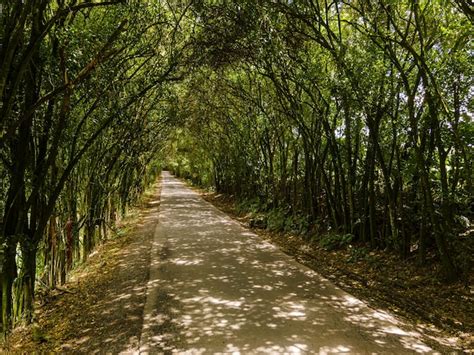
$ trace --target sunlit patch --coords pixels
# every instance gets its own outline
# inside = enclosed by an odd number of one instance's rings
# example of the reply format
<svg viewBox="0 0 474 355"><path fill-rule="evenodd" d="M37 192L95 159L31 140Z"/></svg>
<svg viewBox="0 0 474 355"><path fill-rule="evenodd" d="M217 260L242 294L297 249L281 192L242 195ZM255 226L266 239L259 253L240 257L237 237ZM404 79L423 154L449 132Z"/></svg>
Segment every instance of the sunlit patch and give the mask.
<svg viewBox="0 0 474 355"><path fill-rule="evenodd" d="M79 339L80 340L74 341L78 344L82 344L86 342L90 339L90 336L85 336Z"/></svg>
<svg viewBox="0 0 474 355"><path fill-rule="evenodd" d="M256 235L256 234L248 232L245 232L240 235L250 237L255 237Z"/></svg>
<svg viewBox="0 0 474 355"><path fill-rule="evenodd" d="M300 311L290 311L292 312L288 312L287 315L291 317L304 317L307 315L304 312Z"/></svg>
<svg viewBox="0 0 474 355"><path fill-rule="evenodd" d="M271 345L271 343L266 346L261 346L256 348L255 350L257 353L270 354L284 354L285 352L285 348L281 346L275 345Z"/></svg>
<svg viewBox="0 0 474 355"><path fill-rule="evenodd" d="M274 317L278 318L293 319L303 320L306 319L306 315L305 308L303 305L294 303L295 302L287 302L284 306L283 308L279 307L272 307L275 312Z"/></svg>
<svg viewBox="0 0 474 355"><path fill-rule="evenodd" d="M244 301L238 300L227 300L214 297L208 297L210 296L206 297L195 297L184 299L183 298L183 302L188 303L208 303L214 305L222 305L229 308L233 308L238 309L242 306L243 302ZM206 312L211 312L214 310L213 309L209 307L205 307L204 310Z"/></svg>
<svg viewBox="0 0 474 355"><path fill-rule="evenodd" d="M220 319L219 321L218 319L216 326L219 327L226 327L228 325L228 321L225 319Z"/></svg>
<svg viewBox="0 0 474 355"><path fill-rule="evenodd" d="M388 327L383 327L382 326L381 331L388 334L393 334L401 336L414 336L418 335L417 333L413 332L407 332L397 327L393 326L386 326Z"/></svg>
<svg viewBox="0 0 474 355"><path fill-rule="evenodd" d="M169 316L162 314L156 314L158 315L144 317L146 318L144 319L146 320L151 324L158 324L156 325L164 324L168 319L169 321Z"/></svg>
<svg viewBox="0 0 474 355"><path fill-rule="evenodd" d="M198 265L204 262L203 261L202 259L183 259L177 258L175 259L171 259L170 262L175 264L178 265L182 265L186 266L193 265Z"/></svg>
<svg viewBox="0 0 474 355"><path fill-rule="evenodd" d="M374 324L375 319L361 312L358 312L361 310L358 308L356 309L352 309L353 312L357 312L359 313L351 314L349 315L344 317L344 319L350 322L357 324L363 324L365 328L371 328L375 326L375 322Z"/></svg>
<svg viewBox="0 0 474 355"><path fill-rule="evenodd" d="M413 340L405 340L405 338L402 338L401 341L402 344L405 345L406 348L413 350L418 353L422 353L431 352L432 350L431 348L420 342L412 339Z"/></svg>
<svg viewBox="0 0 474 355"><path fill-rule="evenodd" d="M228 354L239 355L240 353L240 351L238 347L233 345L234 344L227 344L225 348L225 352L222 353Z"/></svg>
<svg viewBox="0 0 474 355"><path fill-rule="evenodd" d="M269 285L254 285L251 287L259 289L263 289L267 291L269 291L273 290L273 287Z"/></svg>
<svg viewBox="0 0 474 355"><path fill-rule="evenodd" d="M272 270L272 272L277 276L284 276L285 272L284 274L284 271L276 269Z"/></svg>
<svg viewBox="0 0 474 355"><path fill-rule="evenodd" d="M294 354L305 353L309 350L307 345L305 344L296 343L288 347L287 348L286 350L290 353Z"/></svg>
<svg viewBox="0 0 474 355"><path fill-rule="evenodd" d="M262 243L255 245L255 248L259 250L274 250L278 249L273 245L268 243Z"/></svg>
<svg viewBox="0 0 474 355"><path fill-rule="evenodd" d="M193 320L191 316L189 315L185 315L181 317L181 321L183 325L188 326L190 326L193 322Z"/></svg>
<svg viewBox="0 0 474 355"><path fill-rule="evenodd" d="M378 319L395 323L398 323L398 321L391 315L386 312L379 310L377 310L372 313L372 316Z"/></svg>
<svg viewBox="0 0 474 355"><path fill-rule="evenodd" d="M361 301L356 298L349 295L345 295L344 298L344 305L348 306L361 305L362 303Z"/></svg>
<svg viewBox="0 0 474 355"><path fill-rule="evenodd" d="M316 272L312 270L308 270L308 269L304 271L304 274L307 276L311 277L318 276Z"/></svg>
<svg viewBox="0 0 474 355"><path fill-rule="evenodd" d="M333 347L327 346L321 347L319 350L319 354L321 355L339 353L346 353L351 352L351 347L349 346L340 345Z"/></svg>

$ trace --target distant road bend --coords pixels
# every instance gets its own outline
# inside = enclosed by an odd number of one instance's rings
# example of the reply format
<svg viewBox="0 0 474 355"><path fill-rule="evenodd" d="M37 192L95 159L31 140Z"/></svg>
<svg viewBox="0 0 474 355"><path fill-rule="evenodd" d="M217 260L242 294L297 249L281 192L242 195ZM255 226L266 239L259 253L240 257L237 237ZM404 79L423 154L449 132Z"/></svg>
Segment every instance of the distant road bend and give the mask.
<svg viewBox="0 0 474 355"><path fill-rule="evenodd" d="M205 201L195 192L167 172L163 172L163 180L159 221L154 235L150 271L140 348L141 352L234 353L331 353L336 352L379 353L431 352L430 348L422 342L420 334L388 313L371 308L266 242Z"/></svg>

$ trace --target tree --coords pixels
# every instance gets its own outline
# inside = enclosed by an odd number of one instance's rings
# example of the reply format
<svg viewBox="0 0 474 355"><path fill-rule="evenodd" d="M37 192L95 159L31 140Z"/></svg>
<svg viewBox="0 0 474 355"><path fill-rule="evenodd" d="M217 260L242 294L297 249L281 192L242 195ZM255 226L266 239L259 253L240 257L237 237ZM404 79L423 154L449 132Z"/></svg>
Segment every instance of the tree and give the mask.
<svg viewBox="0 0 474 355"><path fill-rule="evenodd" d="M468 150L468 142L459 130L462 114L469 121L468 102L472 101L468 38L473 26L464 3L413 1L342 1L328 2L307 0L300 2L267 1L233 4L201 4L200 11L213 14L212 20L204 15L198 39L207 46L207 67L201 69L203 76L182 95L183 106L188 106L185 115L191 119L180 139L181 148L176 153L179 159L185 155L187 163L176 168L180 173L195 176L213 176L204 180L220 191L238 195L242 199L258 196L258 209L279 209L282 218L304 217L305 225L321 231L335 230L342 235L351 234L353 238L374 248L394 249L405 259L416 249L422 263L428 248L435 244L447 281L460 277L450 246L460 228L454 215L468 209L464 196L472 195L472 179L463 173L472 171ZM208 153L195 156L192 152L201 151ZM461 175L466 177L465 183L458 180ZM205 150L209 146L216 147L212 152Z"/></svg>
<svg viewBox="0 0 474 355"><path fill-rule="evenodd" d="M82 254L84 259L96 243L95 228L98 224L104 230L104 219L113 204L106 205L106 199L117 181L121 181L122 205L130 205L141 191L149 170L157 171L151 162L162 141L150 143L150 135L166 131L160 122L164 119L157 108L166 83L179 79L181 62L186 60L189 37L179 34L181 21L187 8L135 3L127 4L122 1L83 2L59 1L24 2L8 1L4 9L3 23L4 47L0 59L0 85L2 96L0 142L2 166L6 179L1 189L6 201L2 208L3 221L1 230L2 324L4 334L19 320L32 321L38 250L43 240L48 245L43 257L51 272L50 283L53 287L58 276L64 281L66 260L65 241L61 240L66 222L70 219L75 228L68 244L78 245L79 231L84 225L79 224L77 198L85 194L84 217L86 232L82 237L84 247ZM127 153L118 148L128 142L134 148L123 165L127 168L114 176L114 170ZM89 185L78 184L85 175L81 169L89 172Z"/></svg>

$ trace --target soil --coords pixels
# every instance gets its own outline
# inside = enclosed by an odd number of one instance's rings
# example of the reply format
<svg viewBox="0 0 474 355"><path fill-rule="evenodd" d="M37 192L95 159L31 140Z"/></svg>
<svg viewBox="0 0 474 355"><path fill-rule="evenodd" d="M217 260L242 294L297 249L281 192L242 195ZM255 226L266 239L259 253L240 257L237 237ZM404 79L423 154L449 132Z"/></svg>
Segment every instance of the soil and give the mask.
<svg viewBox="0 0 474 355"><path fill-rule="evenodd" d="M358 255L358 246L354 245L342 249L329 251L321 247L319 243L305 240L302 236L269 231L262 228L250 227L255 216L238 212L235 199L231 196L207 192L197 189L205 199L265 239L276 245L287 254L292 256L299 262L309 267L330 280L346 291L363 300L375 308L383 308L394 313L413 324L429 338L434 341L428 344L439 349L438 343L456 350L474 353L474 289L471 276L470 280L452 284L445 284L439 277L439 271L436 264L428 265L422 267L412 260L403 260L386 251L371 251Z"/></svg>
<svg viewBox="0 0 474 355"><path fill-rule="evenodd" d="M112 353L137 351L141 334L150 260L150 251L152 236L158 220L160 189L160 184L156 183L145 195L140 205L132 209L109 240L99 247L89 257L87 262L74 271L66 285L48 292L41 297L37 297L36 320L33 325L16 329L11 335L2 350L26 353L37 352L76 352L91 353L105 350Z"/></svg>

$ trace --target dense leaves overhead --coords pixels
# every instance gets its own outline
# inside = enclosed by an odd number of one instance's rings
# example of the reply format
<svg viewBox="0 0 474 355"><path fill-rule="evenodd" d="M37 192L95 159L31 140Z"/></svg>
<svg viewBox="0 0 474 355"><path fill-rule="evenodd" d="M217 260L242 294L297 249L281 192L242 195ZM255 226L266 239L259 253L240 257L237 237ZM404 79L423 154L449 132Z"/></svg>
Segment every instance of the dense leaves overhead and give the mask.
<svg viewBox="0 0 474 355"><path fill-rule="evenodd" d="M326 236L337 241L352 240L370 247L390 250L404 258L415 256L421 262L433 254L446 280L466 278L472 259L452 251L466 246L472 212L473 70L472 11L468 1L314 0L290 1L225 1L189 0L152 1L4 0L0 16L0 252L2 323L4 333L20 321L32 321L35 286L50 287L66 281L68 272L108 236L116 221L139 196L164 163L177 173L246 201L255 209L269 214L267 224L309 235Z"/></svg>
<svg viewBox="0 0 474 355"><path fill-rule="evenodd" d="M279 225L311 235L336 234L374 247L392 250L406 258L414 255L423 263L428 253L437 253L446 279L465 277L472 258L456 257L452 249L465 244L472 215L472 89L473 79L471 15L465 3L445 1L361 1L269 1L208 4L207 8L214 16L205 22L200 37L207 39L210 64L202 68L180 88L181 115L188 120L174 138L170 166L178 173L247 201L250 207L288 221ZM217 38L225 39L216 46Z"/></svg>

